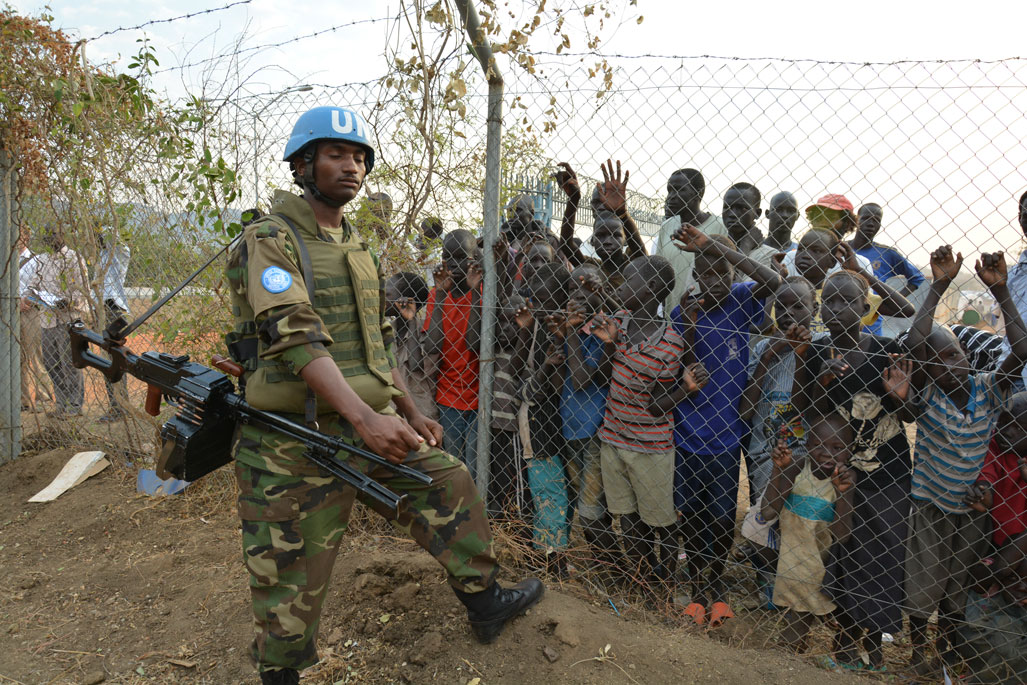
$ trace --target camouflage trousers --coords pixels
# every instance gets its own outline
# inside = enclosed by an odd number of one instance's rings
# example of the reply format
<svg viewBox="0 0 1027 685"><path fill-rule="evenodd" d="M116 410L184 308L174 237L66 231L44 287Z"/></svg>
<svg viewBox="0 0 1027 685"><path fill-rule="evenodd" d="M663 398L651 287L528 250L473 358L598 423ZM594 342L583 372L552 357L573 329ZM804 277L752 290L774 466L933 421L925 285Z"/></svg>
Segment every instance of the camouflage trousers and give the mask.
<svg viewBox="0 0 1027 685"><path fill-rule="evenodd" d="M395 530L412 538L440 562L454 588L467 592L482 591L493 582L498 571L491 533L482 500L464 464L440 449L425 446L409 455L404 465L432 476L433 484L426 486L340 452L336 457L409 499L399 513L362 497L335 478L321 473L302 457L303 445L278 433L264 431L250 426L240 426L236 432L236 473L240 490L238 508L241 521L244 560L249 572L256 635L250 652L260 671L284 668L302 669L317 663L316 639L322 607L334 562L347 525L354 499L358 499L391 522ZM321 422L321 431L346 437L359 447L363 445L349 425L338 420Z"/></svg>

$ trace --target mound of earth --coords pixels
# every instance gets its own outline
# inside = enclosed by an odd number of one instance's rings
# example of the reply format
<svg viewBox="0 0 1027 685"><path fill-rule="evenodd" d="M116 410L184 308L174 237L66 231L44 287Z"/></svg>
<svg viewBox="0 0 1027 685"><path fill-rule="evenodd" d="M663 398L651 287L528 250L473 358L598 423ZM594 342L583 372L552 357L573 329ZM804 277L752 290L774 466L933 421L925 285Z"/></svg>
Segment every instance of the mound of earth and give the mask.
<svg viewBox="0 0 1027 685"><path fill-rule="evenodd" d="M134 470L119 463L47 504L29 504L25 500L48 483L74 451L60 450L22 458L0 467L0 565L3 569L0 603L0 683L259 683L249 659L250 615L230 473L219 473L190 488L184 496L152 498L135 493ZM472 640L463 611L433 560L411 543L382 535L387 529L364 520L366 532L354 532L344 543L324 611L319 644L322 663L304 673L303 683L444 683L448 685L555 682L566 683L770 682L820 685L852 678L822 671L779 651L735 647L693 630L670 626L624 604L617 613L607 601L590 599L575 582L549 587L543 602L509 626L494 646L480 646ZM745 630L741 619L732 630Z"/></svg>

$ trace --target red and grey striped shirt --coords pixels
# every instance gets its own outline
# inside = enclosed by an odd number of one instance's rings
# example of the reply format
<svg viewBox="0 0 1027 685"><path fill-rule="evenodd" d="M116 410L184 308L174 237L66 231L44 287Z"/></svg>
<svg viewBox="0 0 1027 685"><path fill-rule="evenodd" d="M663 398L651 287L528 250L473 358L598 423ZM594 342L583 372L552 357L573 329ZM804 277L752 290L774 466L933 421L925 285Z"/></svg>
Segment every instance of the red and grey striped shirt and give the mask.
<svg viewBox="0 0 1027 685"><path fill-rule="evenodd" d="M655 417L649 413L648 408L657 384L672 385L681 373L681 364L685 341L666 321L661 329L646 341L637 345L629 344L627 326L632 315L624 309L616 315L619 327L617 350L614 356L612 378L603 425L599 433L600 440L615 446L639 452L654 453L665 452L674 448L672 439L673 423L671 413Z"/></svg>

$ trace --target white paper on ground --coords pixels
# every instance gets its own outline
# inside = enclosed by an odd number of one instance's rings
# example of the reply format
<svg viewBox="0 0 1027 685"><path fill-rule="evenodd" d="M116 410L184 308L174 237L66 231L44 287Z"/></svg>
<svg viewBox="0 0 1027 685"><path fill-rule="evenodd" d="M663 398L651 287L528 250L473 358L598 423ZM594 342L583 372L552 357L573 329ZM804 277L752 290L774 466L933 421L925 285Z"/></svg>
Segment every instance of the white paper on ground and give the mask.
<svg viewBox="0 0 1027 685"><path fill-rule="evenodd" d="M66 491L103 470L109 465L109 461L105 459L103 451L88 451L75 454L64 466L61 471L51 483L28 500L30 502L48 502L54 500Z"/></svg>

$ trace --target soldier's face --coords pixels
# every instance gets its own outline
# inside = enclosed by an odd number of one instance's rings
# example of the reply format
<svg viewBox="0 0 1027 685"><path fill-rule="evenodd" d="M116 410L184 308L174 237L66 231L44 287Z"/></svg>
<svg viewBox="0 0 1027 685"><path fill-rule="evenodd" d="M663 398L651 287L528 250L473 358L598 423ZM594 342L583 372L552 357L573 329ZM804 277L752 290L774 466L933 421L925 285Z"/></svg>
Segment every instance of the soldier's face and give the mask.
<svg viewBox="0 0 1027 685"><path fill-rule="evenodd" d="M366 153L363 147L338 141L320 143L314 162L314 176L318 189L330 198L347 203L355 198L362 185L365 175L365 159ZM302 175L304 169L298 168Z"/></svg>

